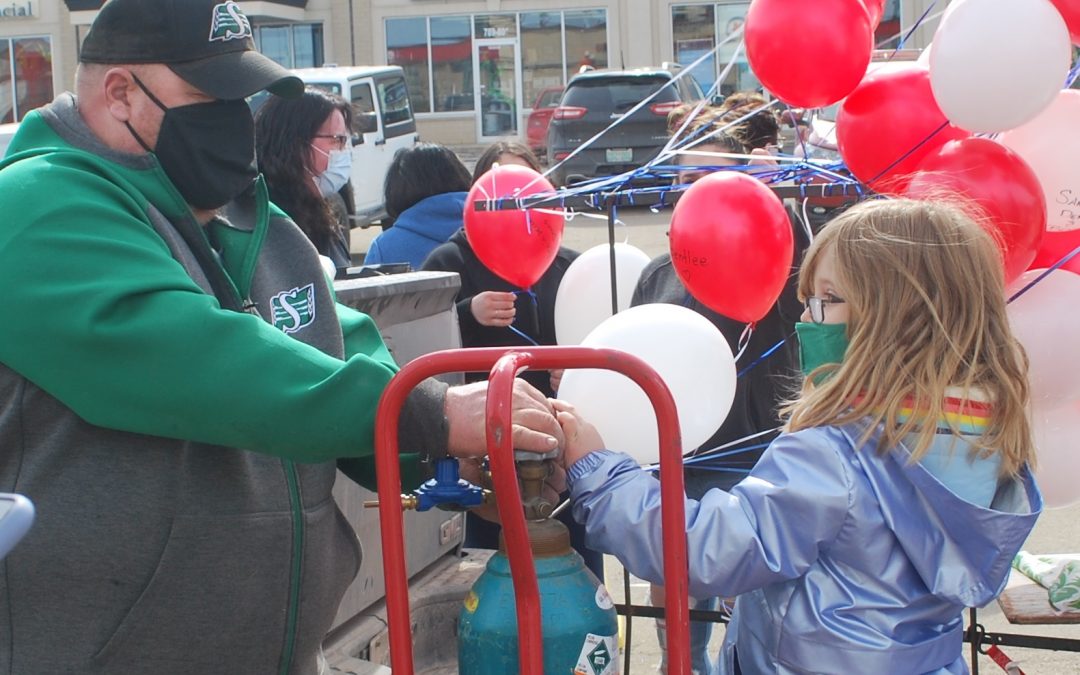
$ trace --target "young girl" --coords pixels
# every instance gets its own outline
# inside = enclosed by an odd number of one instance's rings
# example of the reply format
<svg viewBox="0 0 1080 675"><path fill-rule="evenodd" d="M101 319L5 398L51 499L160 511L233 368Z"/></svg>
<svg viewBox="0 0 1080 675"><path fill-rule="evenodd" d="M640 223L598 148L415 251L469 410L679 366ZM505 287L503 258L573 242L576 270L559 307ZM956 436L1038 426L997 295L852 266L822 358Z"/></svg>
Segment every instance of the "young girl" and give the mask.
<svg viewBox="0 0 1080 675"><path fill-rule="evenodd" d="M805 381L801 395L786 408L786 432L771 445L749 476L729 492L714 490L685 504L691 596L739 596L720 658L720 673L966 673L961 653L963 608L987 604L1005 585L1011 561L1035 523L1043 503L1027 466L1034 458L1027 418L1026 358L1010 332L1005 307L1001 261L993 240L961 212L940 204L895 200L862 203L824 227L808 251L799 278L799 294L807 306L798 330ZM590 546L615 554L637 576L661 583L663 576L659 484L627 456L606 450L594 429L559 402L567 443L565 457L576 518L586 524Z"/></svg>

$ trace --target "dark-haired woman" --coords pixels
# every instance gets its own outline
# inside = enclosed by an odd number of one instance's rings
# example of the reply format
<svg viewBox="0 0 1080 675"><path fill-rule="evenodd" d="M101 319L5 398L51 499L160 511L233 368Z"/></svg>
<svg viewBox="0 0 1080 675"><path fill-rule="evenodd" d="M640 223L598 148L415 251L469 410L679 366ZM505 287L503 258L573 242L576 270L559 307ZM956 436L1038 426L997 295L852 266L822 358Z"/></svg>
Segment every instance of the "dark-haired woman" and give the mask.
<svg viewBox="0 0 1080 675"><path fill-rule="evenodd" d="M348 216L354 212L350 181L351 171L351 107L342 98L309 86L301 97L292 100L271 95L256 116L256 143L258 164L267 184L271 201L290 215L305 233L320 254L330 258L338 270L351 266Z"/></svg>
<svg viewBox="0 0 1080 675"><path fill-rule="evenodd" d="M384 190L386 209L395 224L371 241L364 264L407 262L417 270L431 251L448 240L452 234L462 227L465 201L471 182L468 170L454 152L445 146L429 143L420 143L413 147L399 150L395 156L386 177Z"/></svg>
<svg viewBox="0 0 1080 675"><path fill-rule="evenodd" d="M519 142L502 140L495 142L486 148L477 160L473 173L472 182L474 183L495 165L507 165L514 164L530 168L538 172L543 172L539 160L529 147Z"/></svg>

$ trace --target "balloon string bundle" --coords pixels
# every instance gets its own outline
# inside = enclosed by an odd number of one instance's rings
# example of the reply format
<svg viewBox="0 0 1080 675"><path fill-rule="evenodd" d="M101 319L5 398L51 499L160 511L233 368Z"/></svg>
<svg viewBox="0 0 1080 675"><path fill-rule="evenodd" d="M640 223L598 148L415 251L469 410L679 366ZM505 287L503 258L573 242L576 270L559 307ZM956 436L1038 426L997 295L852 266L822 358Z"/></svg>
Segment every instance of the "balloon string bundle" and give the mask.
<svg viewBox="0 0 1080 675"><path fill-rule="evenodd" d="M546 178L563 165L589 147L607 132L616 127L635 113L651 103L660 93L669 87L675 87L681 78L686 77L698 66L711 58L724 46L737 38L741 38L742 30L739 29L697 58L694 62L687 66L650 95L639 102L624 114L615 120L608 126L580 145L561 161L550 167L536 179ZM729 66L734 63L734 59L729 62ZM531 185L526 185L524 189L528 189Z"/></svg>
<svg viewBox="0 0 1080 675"><path fill-rule="evenodd" d="M665 161L668 157L672 156L673 148L680 147L684 149L692 144L698 145L736 125L741 123L761 111L775 104L776 99L765 104L758 109L748 113L739 119L728 123L719 129L713 130L702 138L698 138L701 132L709 128L705 125L688 137L684 136L685 131L703 109L714 96L721 82L726 81L731 71L737 62L745 46L745 41L740 41L721 74L715 79L709 90L697 104L690 113L685 115L676 131L671 134L665 145L653 160L649 162L646 166ZM734 35L742 33L740 28Z"/></svg>

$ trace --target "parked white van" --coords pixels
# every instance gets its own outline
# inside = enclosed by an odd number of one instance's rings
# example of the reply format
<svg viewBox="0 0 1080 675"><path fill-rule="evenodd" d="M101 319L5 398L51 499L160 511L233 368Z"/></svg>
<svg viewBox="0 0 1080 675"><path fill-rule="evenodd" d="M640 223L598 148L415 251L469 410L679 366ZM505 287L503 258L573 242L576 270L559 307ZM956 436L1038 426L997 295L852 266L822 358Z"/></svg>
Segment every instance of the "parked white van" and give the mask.
<svg viewBox="0 0 1080 675"><path fill-rule="evenodd" d="M299 69L292 71L306 83L341 96L351 103L353 110L353 158L352 183L357 214L353 222L354 226L364 227L386 216L383 193L385 177L395 154L399 149L415 145L418 140L416 125L403 70L398 66L360 66L356 67L330 67Z"/></svg>

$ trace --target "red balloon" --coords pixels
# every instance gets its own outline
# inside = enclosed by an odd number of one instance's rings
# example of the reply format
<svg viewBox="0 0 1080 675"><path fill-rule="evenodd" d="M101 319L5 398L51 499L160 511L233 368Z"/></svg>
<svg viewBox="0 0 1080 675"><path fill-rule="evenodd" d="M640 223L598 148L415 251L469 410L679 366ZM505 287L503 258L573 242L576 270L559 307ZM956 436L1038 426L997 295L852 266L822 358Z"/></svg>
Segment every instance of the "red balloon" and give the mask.
<svg viewBox="0 0 1080 675"><path fill-rule="evenodd" d="M1080 229L1064 231L1047 231L1033 261L1029 266L1029 269L1041 269L1050 268L1067 255L1080 246ZM1080 275L1080 253L1062 265L1061 268Z"/></svg>
<svg viewBox="0 0 1080 675"><path fill-rule="evenodd" d="M837 117L836 134L839 152L853 174L872 188L884 194L901 194L921 161L948 142L968 136L966 132L949 124L935 101L931 89L928 69L913 64L876 69L868 75L842 104Z"/></svg>
<svg viewBox="0 0 1080 675"><path fill-rule="evenodd" d="M872 30L876 30L880 23L884 13L885 0L862 0L869 17Z"/></svg>
<svg viewBox="0 0 1080 675"><path fill-rule="evenodd" d="M693 184L676 204L671 222L669 243L673 264L677 274L694 297L715 311L739 321L752 322L764 317L778 298L790 273L794 251L792 228L781 201L760 181L740 173L718 172L704 177Z"/></svg>
<svg viewBox="0 0 1080 675"><path fill-rule="evenodd" d="M872 31L868 14L860 0L816 0L809 2L790 0L753 0L747 12L745 23L745 35L747 58L752 70L767 90L783 101L795 107L817 108L835 103L854 89L865 73L871 57Z"/></svg>
<svg viewBox="0 0 1080 675"><path fill-rule="evenodd" d="M1072 42L1077 45L1080 45L1080 0L1050 0L1059 11L1064 19L1068 28Z"/></svg>
<svg viewBox="0 0 1080 675"><path fill-rule="evenodd" d="M508 209L476 210L476 202L508 198L518 198L538 193L555 192L552 184L531 168L515 165L496 165L474 184L468 195L464 215L464 228L470 245L477 256L492 272L513 285L526 289L538 281L554 260L560 247L564 226L562 214L545 211Z"/></svg>
<svg viewBox="0 0 1080 675"><path fill-rule="evenodd" d="M957 196L972 201L983 224L995 237L1002 250L1006 283L1020 276L1034 259L1045 233L1047 214L1044 194L1040 183L1033 170L1019 155L1002 145L986 138L972 137L948 143L924 161L908 187L907 195L917 199L949 199Z"/></svg>

